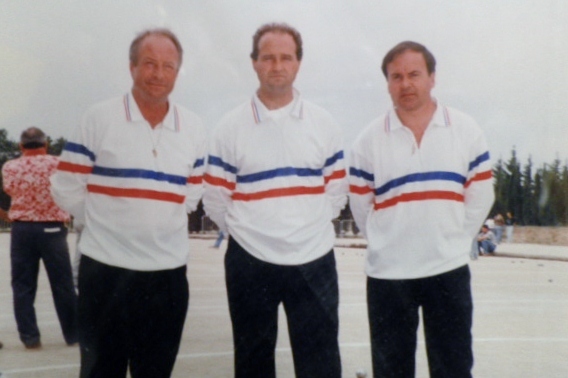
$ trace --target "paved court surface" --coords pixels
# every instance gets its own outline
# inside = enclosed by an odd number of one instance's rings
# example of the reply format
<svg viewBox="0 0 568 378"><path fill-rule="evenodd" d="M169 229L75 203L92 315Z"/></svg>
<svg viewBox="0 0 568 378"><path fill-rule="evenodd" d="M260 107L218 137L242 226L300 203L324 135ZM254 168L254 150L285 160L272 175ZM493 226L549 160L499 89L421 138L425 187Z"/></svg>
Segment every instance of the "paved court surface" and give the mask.
<svg viewBox="0 0 568 378"><path fill-rule="evenodd" d="M561 256L568 255L567 248L548 248L539 246L501 245L501 257L482 257L471 263L475 309L474 321L475 377L528 377L568 377L568 262L558 261ZM226 301L222 267L223 251L209 248L213 239L192 239L189 269L190 289L190 307L180 352L173 377L232 377L232 349L230 323ZM0 234L0 339L4 344L4 349L0 350L0 369L6 378L27 378L38 377L57 378L78 377L79 352L77 347L67 347L62 339L44 270L40 275L40 285L36 302L36 307L42 336L43 350L27 351L19 341L12 312L9 267L9 234ZM355 371L361 367L370 372L370 351L365 302L364 249L338 247L336 253L340 282L340 339L344 377L355 377ZM277 357L278 378L294 377L291 356L284 317L281 312ZM417 377L428 377L423 342L421 336L417 354ZM73 246L74 235L70 235L70 242Z"/></svg>

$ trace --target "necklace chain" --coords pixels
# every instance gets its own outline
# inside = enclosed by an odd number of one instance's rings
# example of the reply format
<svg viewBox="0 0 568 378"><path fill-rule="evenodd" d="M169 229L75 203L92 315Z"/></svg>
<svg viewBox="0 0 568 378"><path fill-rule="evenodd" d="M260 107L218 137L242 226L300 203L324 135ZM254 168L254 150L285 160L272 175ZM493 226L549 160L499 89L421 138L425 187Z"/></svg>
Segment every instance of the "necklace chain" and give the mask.
<svg viewBox="0 0 568 378"><path fill-rule="evenodd" d="M163 124L161 123L157 125L154 129L152 128L149 129L151 144L152 142L152 153L156 159L157 155L157 148L160 142L162 134L163 128ZM154 140L154 131L157 127L159 129L158 134L156 140Z"/></svg>

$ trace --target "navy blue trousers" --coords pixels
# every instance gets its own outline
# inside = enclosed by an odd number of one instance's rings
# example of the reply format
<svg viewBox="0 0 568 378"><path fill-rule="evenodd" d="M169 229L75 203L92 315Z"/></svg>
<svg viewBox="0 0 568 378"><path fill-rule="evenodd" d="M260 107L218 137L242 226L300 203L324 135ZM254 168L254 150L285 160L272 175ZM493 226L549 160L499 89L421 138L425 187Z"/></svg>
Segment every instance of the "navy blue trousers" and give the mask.
<svg viewBox="0 0 568 378"><path fill-rule="evenodd" d="M42 260L49 279L56 311L62 330L65 341L69 344L77 343L77 316L76 311L77 299L73 284L67 239L67 229L62 222L21 222L17 221L12 223L11 232L11 269L14 310L20 339L25 345L31 345L41 341L34 305L37 290L40 259Z"/></svg>
<svg viewBox="0 0 568 378"><path fill-rule="evenodd" d="M390 280L367 278L367 296L371 338L373 368L374 378L415 378L415 356L417 344L417 330L419 323L419 307L422 311L430 378L470 378L473 365L472 338L471 332L473 306L470 285L470 273L468 265L436 276L418 279L398 280Z"/></svg>
<svg viewBox="0 0 568 378"><path fill-rule="evenodd" d="M185 266L176 269L155 271L136 271L106 265L82 254L79 269L79 333L81 352L81 378L125 378L129 368L131 378L165 378L170 377L180 345L189 299L189 290Z"/></svg>
<svg viewBox="0 0 568 378"><path fill-rule="evenodd" d="M338 280L333 250L319 259L303 265L287 266L270 264L257 259L245 251L233 238L229 238L228 248L225 257L226 281L230 312L233 328L233 337L235 353L235 378L272 378L276 377L275 366L275 348L278 330L278 306L282 303L287 316L289 335L292 349L296 378L341 378L341 366L338 339Z"/></svg>

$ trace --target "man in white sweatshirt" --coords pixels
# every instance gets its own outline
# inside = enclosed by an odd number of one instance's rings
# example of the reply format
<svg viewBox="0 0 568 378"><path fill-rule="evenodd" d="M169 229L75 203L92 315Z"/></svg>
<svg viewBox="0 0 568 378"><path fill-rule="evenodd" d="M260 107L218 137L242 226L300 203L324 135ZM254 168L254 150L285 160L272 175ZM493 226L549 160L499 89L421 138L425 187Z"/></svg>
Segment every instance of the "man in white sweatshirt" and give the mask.
<svg viewBox="0 0 568 378"><path fill-rule="evenodd" d="M267 24L258 29L253 38L252 64L261 85L252 99L225 116L217 129L210 148L205 181L204 208L222 231L228 231L229 239L225 261L226 279L235 350L235 378L275 377L274 351L277 337L278 307L282 303L287 315L294 362L297 377L341 378L338 338L338 286L333 247L335 235L331 220L338 216L347 199L347 183L343 155L341 130L327 112L302 98L293 85L302 57L302 42L299 32L285 24Z"/></svg>
<svg viewBox="0 0 568 378"><path fill-rule="evenodd" d="M471 327L473 306L470 287L469 254L472 243L494 200L490 160L486 140L481 130L472 118L440 103L430 95L435 83L435 58L425 47L415 42L401 42L386 54L382 66L394 108L372 122L361 134L352 147L350 165L350 206L357 224L369 242L366 265L368 302L374 377L415 377L416 332L419 322L419 309L422 309L430 377L470 377L473 363Z"/></svg>
<svg viewBox="0 0 568 378"><path fill-rule="evenodd" d="M74 135L65 146L57 171L52 177L52 195L60 206L71 213L80 224L84 225L78 247L81 254L78 283L79 294L78 309L81 356L81 377L126 377L129 369L131 377L170 377L179 348L188 307L189 291L186 273L189 250L187 214L195 210L203 192L202 182L205 148L205 134L200 120L194 113L169 100L182 64L183 50L178 38L169 29L150 29L142 32L132 41L130 49L130 70L133 82L129 93L92 106L85 114Z"/></svg>

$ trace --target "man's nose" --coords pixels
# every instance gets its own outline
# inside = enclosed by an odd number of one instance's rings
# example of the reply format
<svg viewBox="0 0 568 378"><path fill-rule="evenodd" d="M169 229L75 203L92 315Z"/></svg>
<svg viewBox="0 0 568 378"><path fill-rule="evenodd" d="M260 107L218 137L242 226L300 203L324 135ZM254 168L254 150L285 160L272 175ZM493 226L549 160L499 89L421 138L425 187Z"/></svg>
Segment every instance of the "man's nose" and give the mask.
<svg viewBox="0 0 568 378"><path fill-rule="evenodd" d="M275 59L273 65L273 69L277 71L281 70L283 66L282 61L279 59Z"/></svg>
<svg viewBox="0 0 568 378"><path fill-rule="evenodd" d="M406 77L403 77L401 81L401 86L404 87L408 87L411 83L410 79Z"/></svg>
<svg viewBox="0 0 568 378"><path fill-rule="evenodd" d="M154 78L155 77L159 79L163 78L165 73L164 67L163 67L160 65L156 65L153 71Z"/></svg>

